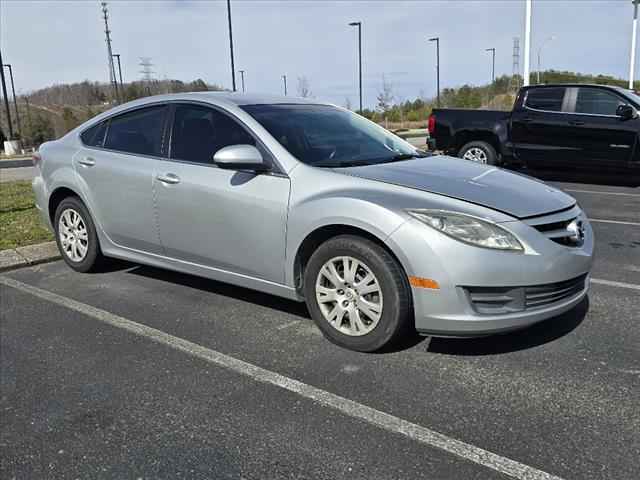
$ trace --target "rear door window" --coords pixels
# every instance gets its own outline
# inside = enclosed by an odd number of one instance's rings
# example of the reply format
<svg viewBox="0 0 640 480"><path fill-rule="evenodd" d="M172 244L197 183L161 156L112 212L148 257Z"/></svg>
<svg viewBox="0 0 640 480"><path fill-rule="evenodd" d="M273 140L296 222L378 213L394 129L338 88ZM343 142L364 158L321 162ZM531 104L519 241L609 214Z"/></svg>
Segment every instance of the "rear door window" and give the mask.
<svg viewBox="0 0 640 480"><path fill-rule="evenodd" d="M615 116L618 106L625 103L622 99L614 94L599 88L586 88L582 87L578 89L575 108L575 113L599 115Z"/></svg>
<svg viewBox="0 0 640 480"><path fill-rule="evenodd" d="M554 112L561 112L566 89L558 87L550 87L546 88L535 88L528 91L525 102L525 106L532 109Z"/></svg>
<svg viewBox="0 0 640 480"><path fill-rule="evenodd" d="M85 130L81 135L82 142L87 146L98 147L102 147L104 143L105 136L107 128L108 121L104 121Z"/></svg>
<svg viewBox="0 0 640 480"><path fill-rule="evenodd" d="M156 156L160 156L162 152L162 140L167 106L154 106L140 109L114 117L110 120L105 147L111 149L129 153Z"/></svg>

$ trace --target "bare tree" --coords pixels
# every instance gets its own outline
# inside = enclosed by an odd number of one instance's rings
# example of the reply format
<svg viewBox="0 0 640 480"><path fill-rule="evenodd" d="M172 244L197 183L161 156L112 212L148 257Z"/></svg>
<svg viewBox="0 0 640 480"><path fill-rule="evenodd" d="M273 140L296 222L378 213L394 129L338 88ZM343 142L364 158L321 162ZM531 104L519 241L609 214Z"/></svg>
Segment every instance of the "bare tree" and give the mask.
<svg viewBox="0 0 640 480"><path fill-rule="evenodd" d="M306 76L302 76L297 78L297 88L298 96L304 98L311 97L312 94L309 81Z"/></svg>
<svg viewBox="0 0 640 480"><path fill-rule="evenodd" d="M394 98L392 85L386 78L383 73L382 80L382 89L379 93L377 97L378 104L377 105L378 109L381 113L385 119L385 123L387 123L387 113L392 107Z"/></svg>
<svg viewBox="0 0 640 480"><path fill-rule="evenodd" d="M345 100L344 107L349 110L352 111L352 105L351 101L349 97L345 97Z"/></svg>

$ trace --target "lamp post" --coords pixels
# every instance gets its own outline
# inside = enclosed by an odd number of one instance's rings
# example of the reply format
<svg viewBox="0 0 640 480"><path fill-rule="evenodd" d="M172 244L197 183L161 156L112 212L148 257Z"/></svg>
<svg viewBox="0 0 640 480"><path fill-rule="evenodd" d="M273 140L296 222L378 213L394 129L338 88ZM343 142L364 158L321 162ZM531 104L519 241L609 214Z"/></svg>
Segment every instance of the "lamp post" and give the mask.
<svg viewBox="0 0 640 480"><path fill-rule="evenodd" d="M4 101L5 108L7 117L7 121L9 134L8 140L13 140L14 135L13 134L13 129L10 112L6 87L4 72L4 68L0 68L0 80ZM0 54L0 65L3 65L2 60L1 51Z"/></svg>
<svg viewBox="0 0 640 480"><path fill-rule="evenodd" d="M236 89L235 73L234 60L233 40L232 31L231 8L230 0L227 0L228 25L229 34L230 52L231 69L232 77L232 89L235 93Z"/></svg>
<svg viewBox="0 0 640 480"><path fill-rule="evenodd" d="M440 107L440 58L439 41L439 37L434 37L427 40L430 42L436 42L436 72L437 78L436 76L437 86L437 107Z"/></svg>
<svg viewBox="0 0 640 480"><path fill-rule="evenodd" d="M348 26L357 26L358 30L358 44L359 78L359 113L362 114L363 108L362 80L362 24L359 20L358 22L350 22Z"/></svg>
<svg viewBox="0 0 640 480"><path fill-rule="evenodd" d="M492 52L492 81L492 85L495 84L495 55L496 49L494 48L489 48L485 49L485 51Z"/></svg>
<svg viewBox="0 0 640 480"><path fill-rule="evenodd" d="M282 76L284 88L284 95L287 96L287 78L286 74Z"/></svg>
<svg viewBox="0 0 640 480"><path fill-rule="evenodd" d="M244 76L245 70L239 70L240 75L241 73L241 78L242 92L245 93L245 83Z"/></svg>
<svg viewBox="0 0 640 480"><path fill-rule="evenodd" d="M635 66L636 44L637 31L638 13L638 7L640 0L631 0L634 7L634 14L632 30L632 40L630 58L629 86L629 90L633 90L634 84Z"/></svg>
<svg viewBox="0 0 640 480"><path fill-rule="evenodd" d="M530 61L531 39L531 0L526 0L525 11L525 34L524 57L524 71L523 86L530 86Z"/></svg>
<svg viewBox="0 0 640 480"><path fill-rule="evenodd" d="M12 67L11 64L4 64L4 67L7 67L9 70L12 93L16 117L16 124L18 133L22 133L18 108L14 82L12 71Z"/></svg>
<svg viewBox="0 0 640 480"><path fill-rule="evenodd" d="M553 41L557 38L555 35L551 35L553 36L548 37L543 41L538 50L537 55L538 68L537 75L537 83L540 84L541 82L541 52L543 48L548 42Z"/></svg>

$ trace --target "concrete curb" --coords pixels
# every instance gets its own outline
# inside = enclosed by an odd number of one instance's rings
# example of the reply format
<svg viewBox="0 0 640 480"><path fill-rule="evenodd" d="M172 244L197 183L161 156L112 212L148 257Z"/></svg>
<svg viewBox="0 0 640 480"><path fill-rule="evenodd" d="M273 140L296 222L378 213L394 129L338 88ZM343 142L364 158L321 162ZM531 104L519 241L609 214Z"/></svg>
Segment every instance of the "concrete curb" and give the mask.
<svg viewBox="0 0 640 480"><path fill-rule="evenodd" d="M16 168L29 167L33 166L33 161L30 159L23 159L21 160L0 160L0 169L7 168Z"/></svg>
<svg viewBox="0 0 640 480"><path fill-rule="evenodd" d="M10 249L0 251L0 272L11 270L27 266L54 261L61 258L56 242L49 242Z"/></svg>

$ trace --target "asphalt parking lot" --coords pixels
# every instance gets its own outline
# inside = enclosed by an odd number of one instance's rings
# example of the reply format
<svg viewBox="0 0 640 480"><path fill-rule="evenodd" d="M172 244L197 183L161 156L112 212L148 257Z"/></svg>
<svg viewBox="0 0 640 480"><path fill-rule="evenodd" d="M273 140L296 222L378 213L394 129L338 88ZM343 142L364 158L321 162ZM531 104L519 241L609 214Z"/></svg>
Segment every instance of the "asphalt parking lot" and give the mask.
<svg viewBox="0 0 640 480"><path fill-rule="evenodd" d="M637 479L640 472L640 188L555 183L576 197L592 220L597 239L597 256L589 298L571 312L519 333L469 340L414 338L393 352L365 355L341 349L324 340L301 304L195 277L119 262L101 274L75 274L60 261L0 275L0 413L0 478L186 478L275 479L283 478L442 479Z"/></svg>

